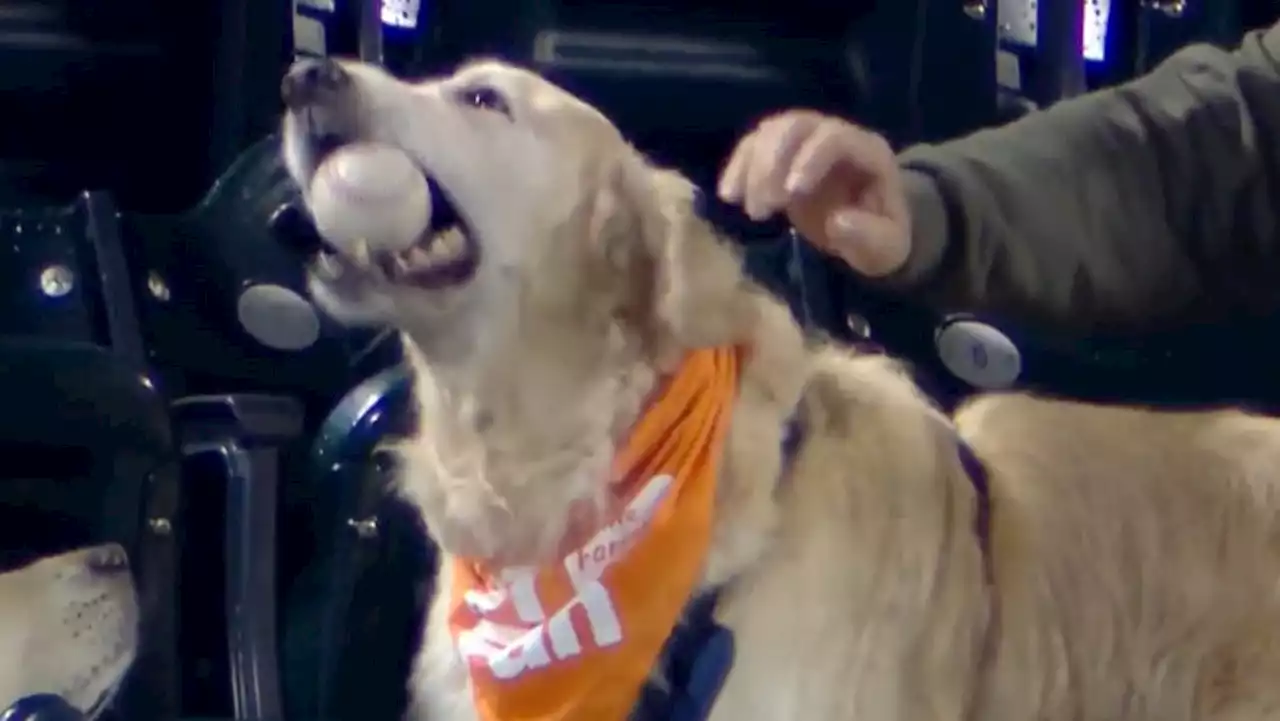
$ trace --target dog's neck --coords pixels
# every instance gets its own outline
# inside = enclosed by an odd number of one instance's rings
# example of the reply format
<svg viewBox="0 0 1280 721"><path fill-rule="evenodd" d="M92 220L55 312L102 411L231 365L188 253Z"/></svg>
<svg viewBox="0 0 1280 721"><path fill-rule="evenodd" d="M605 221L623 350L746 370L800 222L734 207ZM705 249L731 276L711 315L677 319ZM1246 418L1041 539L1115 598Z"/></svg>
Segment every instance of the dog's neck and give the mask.
<svg viewBox="0 0 1280 721"><path fill-rule="evenodd" d="M563 338L540 336L535 342L513 338L464 363L435 363L406 338L406 353L414 369L419 416L419 434L403 451L405 462L404 492L418 503L437 542L449 553L486 559L498 565L535 564L551 560L573 519L570 509L603 508L608 500L610 470L615 450L641 412L661 373L634 344L619 333L586 332ZM538 333L538 328L517 333Z"/></svg>

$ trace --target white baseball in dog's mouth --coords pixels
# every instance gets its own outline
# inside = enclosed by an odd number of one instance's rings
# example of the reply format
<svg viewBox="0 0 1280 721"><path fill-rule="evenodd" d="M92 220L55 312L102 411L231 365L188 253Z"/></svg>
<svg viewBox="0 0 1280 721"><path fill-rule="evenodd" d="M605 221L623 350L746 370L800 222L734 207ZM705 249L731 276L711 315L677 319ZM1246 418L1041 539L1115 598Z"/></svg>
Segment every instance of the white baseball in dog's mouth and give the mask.
<svg viewBox="0 0 1280 721"><path fill-rule="evenodd" d="M412 287L424 290L443 290L464 285L474 277L479 267L481 250L475 236L440 185L429 179L431 210L431 224L414 243L402 249L379 247L366 242L350 241L343 243L340 250L334 246L323 248L318 254L311 270L315 278L345 295L357 294L378 285L390 285Z"/></svg>
<svg viewBox="0 0 1280 721"><path fill-rule="evenodd" d="M373 281L388 284L412 286L428 290L442 289L463 284L470 280L478 267L479 251L470 234L457 225L438 232L429 232L419 241L404 251L373 251L365 244L356 244L350 253L322 250L317 256L313 271L319 280L331 283L358 281Z"/></svg>

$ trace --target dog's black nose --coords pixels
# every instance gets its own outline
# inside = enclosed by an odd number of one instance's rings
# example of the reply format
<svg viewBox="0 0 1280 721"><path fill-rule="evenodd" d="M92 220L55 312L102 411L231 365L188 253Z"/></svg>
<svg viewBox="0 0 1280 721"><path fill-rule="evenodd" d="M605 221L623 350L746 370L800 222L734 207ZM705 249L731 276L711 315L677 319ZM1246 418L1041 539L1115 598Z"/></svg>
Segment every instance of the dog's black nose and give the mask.
<svg viewBox="0 0 1280 721"><path fill-rule="evenodd" d="M129 570L129 564L126 551L120 545L111 545L91 550L85 558L85 565L90 571L103 574L114 574Z"/></svg>
<svg viewBox="0 0 1280 721"><path fill-rule="evenodd" d="M330 102L345 91L351 84L351 77L337 61L327 59L307 59L296 62L284 76L281 86L281 93L285 106L291 110L299 110L307 107Z"/></svg>

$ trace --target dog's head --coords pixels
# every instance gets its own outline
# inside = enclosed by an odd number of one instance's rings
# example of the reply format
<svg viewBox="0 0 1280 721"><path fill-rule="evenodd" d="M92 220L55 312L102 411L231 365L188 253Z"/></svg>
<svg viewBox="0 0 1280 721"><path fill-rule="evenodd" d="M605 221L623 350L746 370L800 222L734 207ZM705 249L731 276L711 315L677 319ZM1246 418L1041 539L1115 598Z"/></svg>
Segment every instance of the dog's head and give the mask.
<svg viewBox="0 0 1280 721"><path fill-rule="evenodd" d="M288 167L305 190L325 154L349 142L372 142L399 147L434 183L448 210L437 208L432 217L456 218L456 224L434 227L408 252L386 260L357 251L320 260L312 272L312 291L319 304L338 318L396 326L413 341L404 347L419 377L416 401L434 442L407 446L401 453L410 466L404 489L415 498L438 544L455 554L528 560L555 546L570 522L569 508L589 506L607 490L612 443L629 427L658 375L673 367L688 349L743 342L756 306L745 300L739 258L694 211L694 187L678 174L651 167L601 112L533 73L496 62L470 63L448 77L407 84L363 63L310 62L295 66L285 80L285 150Z"/></svg>
<svg viewBox="0 0 1280 721"><path fill-rule="evenodd" d="M326 60L301 62L284 80L286 165L305 192L324 155L347 143L370 140L402 149L434 184L437 222L414 248L385 259L345 257L335 250L322 254L312 271L312 290L319 304L339 320L392 325L408 332L432 361L452 354L470 361L517 327L546 327L552 319L566 320L597 337L623 318L629 328L648 332L659 304L681 290L696 288L704 296L721 288L706 280L718 274L723 283L737 281L736 263L692 256L682 269L705 276L697 283L682 284L673 272L688 234L710 232L692 216L693 188L679 176L650 167L598 110L531 72L493 61L472 63L445 77L410 84L363 63ZM669 312L667 321L696 314Z"/></svg>
<svg viewBox="0 0 1280 721"><path fill-rule="evenodd" d="M0 574L0 708L26 696L44 693L60 694L75 707L92 716L104 707L133 661L137 644L138 605L132 578L123 548L112 545L80 550L44 558L22 568Z"/></svg>

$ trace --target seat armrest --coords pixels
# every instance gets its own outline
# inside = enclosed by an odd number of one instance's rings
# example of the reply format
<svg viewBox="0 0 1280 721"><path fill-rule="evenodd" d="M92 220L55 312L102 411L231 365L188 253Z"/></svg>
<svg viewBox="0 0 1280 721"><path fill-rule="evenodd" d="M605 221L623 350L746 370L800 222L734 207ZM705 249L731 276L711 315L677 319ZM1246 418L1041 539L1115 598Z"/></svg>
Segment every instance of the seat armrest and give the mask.
<svg viewBox="0 0 1280 721"><path fill-rule="evenodd" d="M182 437L182 445L231 439L249 447L277 445L293 440L303 433L304 414L301 403L293 398L269 395L249 394L228 394L224 395L206 395L185 397L173 403L174 420Z"/></svg>

